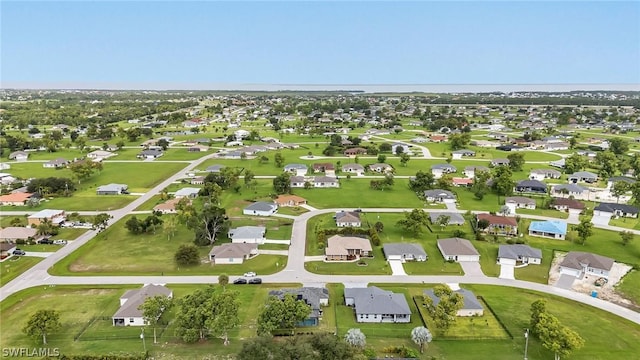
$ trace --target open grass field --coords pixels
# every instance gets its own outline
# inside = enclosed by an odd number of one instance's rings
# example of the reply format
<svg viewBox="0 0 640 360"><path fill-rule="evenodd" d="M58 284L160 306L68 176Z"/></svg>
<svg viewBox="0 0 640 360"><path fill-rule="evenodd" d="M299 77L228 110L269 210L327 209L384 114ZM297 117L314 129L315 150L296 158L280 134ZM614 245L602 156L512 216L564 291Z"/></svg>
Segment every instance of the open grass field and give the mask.
<svg viewBox="0 0 640 360"><path fill-rule="evenodd" d="M212 265L206 261L211 247L200 247L200 255L203 263L197 267L181 268L174 263L173 257L180 245L192 243L193 233L184 226L179 225L173 237L169 239L160 227L155 234L131 235L123 224L131 217L127 216L76 251L56 264L51 270L51 274L64 275L156 275L160 274L173 275L211 275L225 273L232 275L240 275L247 271L254 271L260 274L268 274L276 272L286 265L286 257L274 255L260 255L239 265ZM109 253L110 257L105 257L104 253ZM224 238L220 239L220 243L225 242Z"/></svg>
<svg viewBox="0 0 640 360"><path fill-rule="evenodd" d="M43 260L43 258L36 257L18 256L14 256L0 263L0 286L3 286L36 264Z"/></svg>

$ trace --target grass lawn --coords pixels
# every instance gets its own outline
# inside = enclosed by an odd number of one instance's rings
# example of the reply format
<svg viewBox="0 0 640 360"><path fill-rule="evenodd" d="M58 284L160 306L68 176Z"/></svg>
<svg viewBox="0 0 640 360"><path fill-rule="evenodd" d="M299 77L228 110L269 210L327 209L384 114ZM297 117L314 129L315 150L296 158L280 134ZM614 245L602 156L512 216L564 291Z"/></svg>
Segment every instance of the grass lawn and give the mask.
<svg viewBox="0 0 640 360"><path fill-rule="evenodd" d="M18 256L14 256L0 263L0 286L4 286L4 285L12 280L38 263L44 259L42 258L36 257ZM21 245L19 248L23 248Z"/></svg>
<svg viewBox="0 0 640 360"><path fill-rule="evenodd" d="M278 210L278 214L297 216L310 211L305 208L298 206L294 206L296 207L279 207Z"/></svg>
<svg viewBox="0 0 640 360"><path fill-rule="evenodd" d="M498 211L503 204L505 197L497 195L493 193L487 193L482 200L478 200L470 190L463 188L454 188L452 191L456 194L458 206L461 209L467 210L488 211Z"/></svg>
<svg viewBox="0 0 640 360"><path fill-rule="evenodd" d="M621 217L622 218L614 219L612 218L609 223L609 225L619 227L625 228L629 229L640 230L640 223L639 219L635 218L631 218Z"/></svg>
<svg viewBox="0 0 640 360"><path fill-rule="evenodd" d="M164 202L159 195L155 195L145 202L136 208L135 211L151 211L157 205Z"/></svg>
<svg viewBox="0 0 640 360"><path fill-rule="evenodd" d="M516 214L520 214L537 215L541 216L552 217L562 219L567 219L569 215L567 212L554 210L555 209L543 209L538 208L534 209L516 209Z"/></svg>
<svg viewBox="0 0 640 360"><path fill-rule="evenodd" d="M232 218L232 227L247 226L264 226L267 228L266 235L267 239L286 240L290 240L292 230L293 220L291 219L272 217L250 217L248 216L241 219Z"/></svg>
<svg viewBox="0 0 640 360"><path fill-rule="evenodd" d="M138 274L155 275L159 274L174 275L210 275L224 273L231 275L240 275L247 271L254 271L260 274L270 274L278 271L286 265L286 256L268 255L260 255L239 265L212 265L205 261L211 248L208 246L200 248L202 264L194 267L180 268L173 262L173 256L181 244L190 244L193 238L193 233L183 225L178 226L175 235L169 240L161 228L154 234L131 235L123 225L131 216L127 216L73 253L56 264L51 270L51 274L62 275L126 275ZM225 239L220 239L218 243L223 243ZM109 253L110 257L105 257L104 253Z"/></svg>
<svg viewBox="0 0 640 360"><path fill-rule="evenodd" d="M364 266L360 265L356 262L331 262L329 263L321 261L307 262L305 264L305 269L313 273L320 274L336 275L340 274L349 275L391 275L391 270L383 255L381 247L373 247L373 258L361 258L368 265Z"/></svg>

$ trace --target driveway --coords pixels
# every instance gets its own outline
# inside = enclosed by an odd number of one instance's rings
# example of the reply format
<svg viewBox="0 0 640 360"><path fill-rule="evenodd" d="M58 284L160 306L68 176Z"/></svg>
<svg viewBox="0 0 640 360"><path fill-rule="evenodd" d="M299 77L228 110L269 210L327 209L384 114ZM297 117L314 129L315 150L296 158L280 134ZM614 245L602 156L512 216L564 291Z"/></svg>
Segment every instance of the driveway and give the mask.
<svg viewBox="0 0 640 360"><path fill-rule="evenodd" d="M598 225L602 226L602 225L606 226L608 225L610 220L611 220L611 215L602 215L604 214L596 215L594 214L591 221L594 225L598 226Z"/></svg>
<svg viewBox="0 0 640 360"><path fill-rule="evenodd" d="M454 202L450 203L446 202L445 205L447 209L447 210L451 211L456 212L458 211L457 206L458 205Z"/></svg>
<svg viewBox="0 0 640 360"><path fill-rule="evenodd" d="M558 279L555 285L554 286L556 287L565 289L570 290L574 281L576 280L576 277L572 275L566 274L562 274Z"/></svg>
<svg viewBox="0 0 640 360"><path fill-rule="evenodd" d="M407 275L403 268L402 261L400 260L389 260L388 262L390 266L392 271L392 275L396 276L405 276Z"/></svg>
<svg viewBox="0 0 640 360"><path fill-rule="evenodd" d="M504 279L515 279L514 276L514 268L516 268L512 265L504 265L504 264L500 266L500 273L499 278Z"/></svg>
<svg viewBox="0 0 640 360"><path fill-rule="evenodd" d="M459 262L462 268L465 275L466 276L478 276L483 277L485 276L480 266L480 263L475 261L462 261L460 262Z"/></svg>

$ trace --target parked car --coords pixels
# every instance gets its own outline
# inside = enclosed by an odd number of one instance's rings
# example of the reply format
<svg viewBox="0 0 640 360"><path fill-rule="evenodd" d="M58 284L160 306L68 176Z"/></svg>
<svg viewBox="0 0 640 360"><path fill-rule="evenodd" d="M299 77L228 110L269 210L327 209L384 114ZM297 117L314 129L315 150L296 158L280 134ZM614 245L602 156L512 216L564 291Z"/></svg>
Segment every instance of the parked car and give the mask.
<svg viewBox="0 0 640 360"><path fill-rule="evenodd" d="M244 277L255 277L256 275L256 273L254 272L246 272L244 275Z"/></svg>
<svg viewBox="0 0 640 360"><path fill-rule="evenodd" d="M48 239L44 238L46 239L42 239L38 242L41 244L53 244L54 242L52 240Z"/></svg>
<svg viewBox="0 0 640 360"><path fill-rule="evenodd" d="M18 249L17 248L13 251L13 255L17 256L26 255L26 252L24 250Z"/></svg>
<svg viewBox="0 0 640 360"><path fill-rule="evenodd" d="M53 244L58 245L63 245L67 244L67 240L55 240L54 239Z"/></svg>
<svg viewBox="0 0 640 360"><path fill-rule="evenodd" d="M249 284L261 284L262 282L261 278L253 278L249 280Z"/></svg>
<svg viewBox="0 0 640 360"><path fill-rule="evenodd" d="M247 280L243 278L240 278L235 280L234 279L233 284L247 284Z"/></svg>

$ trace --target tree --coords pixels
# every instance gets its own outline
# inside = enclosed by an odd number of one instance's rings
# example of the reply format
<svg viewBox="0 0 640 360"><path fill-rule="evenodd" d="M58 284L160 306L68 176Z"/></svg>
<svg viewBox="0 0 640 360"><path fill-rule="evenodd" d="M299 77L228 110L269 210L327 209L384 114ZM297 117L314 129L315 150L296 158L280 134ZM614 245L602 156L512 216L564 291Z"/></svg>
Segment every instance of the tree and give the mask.
<svg viewBox="0 0 640 360"><path fill-rule="evenodd" d="M163 138L162 138L157 141L157 146L160 146L165 152L169 146L169 141L167 139Z"/></svg>
<svg viewBox="0 0 640 360"><path fill-rule="evenodd" d="M255 177L255 174L250 170L245 170L244 175L244 182L246 187L250 186L250 185Z"/></svg>
<svg viewBox="0 0 640 360"><path fill-rule="evenodd" d="M436 306L430 297L425 296L425 305L429 311L436 325L443 333L447 331L456 318L456 313L464 306L464 300L461 294L457 292L453 292L449 286L445 284L435 285L433 292L434 294L439 300Z"/></svg>
<svg viewBox="0 0 640 360"><path fill-rule="evenodd" d="M596 158L596 163L600 164L600 168L598 172L599 177L605 179L615 174L617 170L617 159L615 155L610 151L605 151L597 153Z"/></svg>
<svg viewBox="0 0 640 360"><path fill-rule="evenodd" d="M564 170L567 174L571 174L585 169L587 165L587 160L582 156L576 153L564 159L565 160Z"/></svg>
<svg viewBox="0 0 640 360"><path fill-rule="evenodd" d="M437 189L450 190L453 186L453 179L451 175L449 174L444 174L438 179L437 180L435 186Z"/></svg>
<svg viewBox="0 0 640 360"><path fill-rule="evenodd" d="M224 289L229 282L229 276L226 274L222 274L218 276L218 284L222 286Z"/></svg>
<svg viewBox="0 0 640 360"><path fill-rule="evenodd" d="M269 158L267 156L263 155L258 158L258 159L260 164L264 164L268 162L269 160Z"/></svg>
<svg viewBox="0 0 640 360"><path fill-rule="evenodd" d="M176 253L175 252L174 258L176 262L179 266L194 266L200 264L200 258L198 248L193 245L185 244L180 246Z"/></svg>
<svg viewBox="0 0 640 360"><path fill-rule="evenodd" d="M610 190L612 195L616 197L618 203L619 197L627 193L631 188L631 184L628 183L624 181L618 181L614 183Z"/></svg>
<svg viewBox="0 0 640 360"><path fill-rule="evenodd" d="M51 235L54 230L53 222L49 219L43 219L37 227L36 230L37 228L36 234L39 236L44 236Z"/></svg>
<svg viewBox="0 0 640 360"><path fill-rule="evenodd" d="M258 335L271 335L278 330L284 330L292 332L296 324L304 320L311 312L311 307L303 301L299 301L291 294L285 294L282 300L275 296L270 296L264 309L257 318L257 331Z"/></svg>
<svg viewBox="0 0 640 360"><path fill-rule="evenodd" d="M79 183L82 181L90 178L96 170L101 170L102 166L101 162L94 162L84 160L86 161L81 161L75 162L69 165L69 168Z"/></svg>
<svg viewBox="0 0 640 360"><path fill-rule="evenodd" d="M494 180L492 185L492 189L499 195L508 196L512 194L515 183L512 179L512 172L510 167L504 166L499 166L494 169Z"/></svg>
<svg viewBox="0 0 640 360"><path fill-rule="evenodd" d="M177 225L176 217L174 216L168 216L163 223L163 230L167 235L167 240L170 240L175 234L176 229Z"/></svg>
<svg viewBox="0 0 640 360"><path fill-rule="evenodd" d="M414 209L410 212L405 212L404 214L405 218L398 221L397 225L401 227L406 231L417 235L423 232L423 226L426 226L428 223L428 215L423 210L419 209Z"/></svg>
<svg viewBox="0 0 640 360"><path fill-rule="evenodd" d="M480 231L482 231L489 227L490 223L489 220L485 219L480 219L477 223L477 229Z"/></svg>
<svg viewBox="0 0 640 360"><path fill-rule="evenodd" d="M621 231L619 234L621 238L622 242L624 246L628 245L634 238L634 234L632 232L628 231Z"/></svg>
<svg viewBox="0 0 640 360"><path fill-rule="evenodd" d="M418 171L414 178L409 178L409 188L416 193L422 195L425 190L433 189L434 183L435 183L435 179L432 173L428 172Z"/></svg>
<svg viewBox="0 0 640 360"><path fill-rule="evenodd" d="M380 163L384 163L386 160L386 155L382 154L379 154L377 158L377 161Z"/></svg>
<svg viewBox="0 0 640 360"><path fill-rule="evenodd" d="M582 245L584 245L588 237L589 238L592 234L593 236L593 224L587 219L582 219L579 224L574 227L574 229L577 233Z"/></svg>
<svg viewBox="0 0 640 360"><path fill-rule="evenodd" d="M471 139L470 134L466 133L461 133L463 134L451 134L449 137L449 143L452 151L453 150L457 150L465 148L469 144Z"/></svg>
<svg viewBox="0 0 640 360"><path fill-rule="evenodd" d="M381 222L379 221L374 224L374 228L376 231L377 232L383 232L384 226L385 225Z"/></svg>
<svg viewBox="0 0 640 360"><path fill-rule="evenodd" d="M540 299L533 302L530 307L531 311L530 327L535 335L538 335L535 331L539 322L540 322L540 318L541 314L546 313L546 301L541 299Z"/></svg>
<svg viewBox="0 0 640 360"><path fill-rule="evenodd" d="M388 143L384 142L386 143L381 143L379 146L379 151L382 152L391 152L392 150L392 145Z"/></svg>
<svg viewBox="0 0 640 360"><path fill-rule="evenodd" d="M486 182L490 179L491 175L488 171L479 171L475 170L474 173L474 178L473 183L470 189L474 196L477 200L482 200L484 196L488 192L489 188Z"/></svg>
<svg viewBox="0 0 640 360"><path fill-rule="evenodd" d="M366 337L364 333L362 333L360 329L356 328L351 328L346 333L344 338L346 343L347 343L353 347L360 348L364 348L366 345Z"/></svg>
<svg viewBox="0 0 640 360"><path fill-rule="evenodd" d="M274 189L277 194L286 194L291 192L291 188L290 175L287 173L282 173L273 179L273 185Z"/></svg>
<svg viewBox="0 0 640 360"><path fill-rule="evenodd" d="M62 326L59 319L60 315L57 311L49 309L36 311L30 318L28 322L22 330L25 335L35 338L42 337L42 343L46 345L47 343L47 335L59 330Z"/></svg>
<svg viewBox="0 0 640 360"><path fill-rule="evenodd" d="M221 292L214 292L208 305L208 309L212 315L204 322L212 335L222 338L225 346L229 344L228 332L238 326L239 322L238 309L239 309L238 292L234 291L225 291Z"/></svg>
<svg viewBox="0 0 640 360"><path fill-rule="evenodd" d="M143 318L146 324L152 326L153 330L154 340L154 344L157 344L156 328L160 321L161 315L171 307L173 303L172 299L166 296L159 295L151 297L147 297L144 301L137 309L142 311Z"/></svg>
<svg viewBox="0 0 640 360"><path fill-rule="evenodd" d="M201 246L210 245L214 243L218 234L225 232L229 226L229 221L224 208L217 207L211 204L205 204L201 212L194 211L194 215L190 216L187 222L187 226L195 232L195 236L194 243Z"/></svg>
<svg viewBox="0 0 640 360"><path fill-rule="evenodd" d="M436 220L436 223L442 228L446 227L449 223L450 219L450 216L446 215L439 215Z"/></svg>
<svg viewBox="0 0 640 360"><path fill-rule="evenodd" d="M185 342L192 343L206 338L208 334L207 321L211 315L209 307L214 290L212 285L203 289L199 289L192 293L185 296L177 301L179 307L176 313L174 322L176 328L175 335Z"/></svg>
<svg viewBox="0 0 640 360"><path fill-rule="evenodd" d="M405 167L407 166L407 162L410 160L410 156L408 154L404 153L403 152L400 156L400 161L401 165Z"/></svg>
<svg viewBox="0 0 640 360"><path fill-rule="evenodd" d="M111 215L106 213L102 213L95 215L92 220L92 224L94 228L100 229L104 229L107 225L109 220L111 219Z"/></svg>
<svg viewBox="0 0 640 360"><path fill-rule="evenodd" d="M626 154L629 150L629 145L628 141L622 138L610 138L609 140L608 138L609 145L609 149L616 155L622 155Z"/></svg>
<svg viewBox="0 0 640 360"><path fill-rule="evenodd" d="M282 154L278 152L274 156L274 162L276 167L278 168L282 168L284 163L284 158Z"/></svg>
<svg viewBox="0 0 640 360"><path fill-rule="evenodd" d="M555 316L554 316L545 312L540 314L538 323L536 325L535 332L542 343L542 346L554 353L555 360L560 360L561 356L567 356L574 350L581 348L584 344L584 340L574 331L567 327L563 326Z"/></svg>
<svg viewBox="0 0 640 360"><path fill-rule="evenodd" d="M428 347L428 345L432 340L432 335L430 331L426 327L420 326L421 327L416 327L412 329L411 333L411 337L413 342L420 346L420 353L424 352L425 343Z"/></svg>
<svg viewBox="0 0 640 360"><path fill-rule="evenodd" d="M512 153L507 156L507 158L509 161L509 166L512 170L513 171L522 171L522 168L525 162L524 157L524 155L520 153Z"/></svg>

